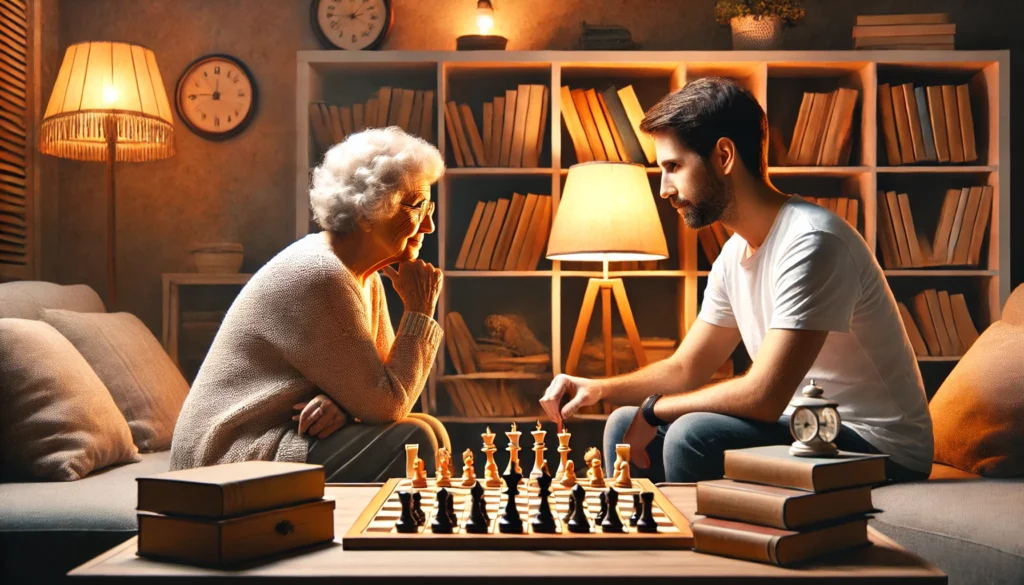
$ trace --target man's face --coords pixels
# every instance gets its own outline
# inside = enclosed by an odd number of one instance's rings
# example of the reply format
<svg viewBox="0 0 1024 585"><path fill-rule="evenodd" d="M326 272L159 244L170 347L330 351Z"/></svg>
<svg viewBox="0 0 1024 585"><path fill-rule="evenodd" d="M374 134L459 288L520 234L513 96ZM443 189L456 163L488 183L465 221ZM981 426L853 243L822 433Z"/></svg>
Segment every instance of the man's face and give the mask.
<svg viewBox="0 0 1024 585"><path fill-rule="evenodd" d="M653 136L659 165L662 170L661 197L669 200L671 204L683 218L688 227L697 229L708 226L721 218L731 205L733 198L732 189L726 178L719 176L714 169L711 162L703 159L684 145L671 133L658 133Z"/></svg>

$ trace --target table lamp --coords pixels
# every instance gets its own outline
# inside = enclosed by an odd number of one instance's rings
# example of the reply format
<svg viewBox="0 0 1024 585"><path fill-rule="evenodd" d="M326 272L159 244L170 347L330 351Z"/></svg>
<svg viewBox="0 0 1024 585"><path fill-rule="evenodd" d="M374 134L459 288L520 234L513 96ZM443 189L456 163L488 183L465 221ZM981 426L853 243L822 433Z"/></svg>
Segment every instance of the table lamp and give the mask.
<svg viewBox="0 0 1024 585"><path fill-rule="evenodd" d="M115 220L115 195L114 162L143 162L167 158L174 154L173 119L167 96L153 51L140 45L118 42L83 42L68 46L42 121L39 146L41 153L82 161L106 162L107 192L107 305L111 311L116 303Z"/></svg>
<svg viewBox="0 0 1024 585"><path fill-rule="evenodd" d="M549 259L567 261L598 261L603 263L603 277L589 280L565 369L566 374L575 374L598 292L602 295L602 327L606 375L612 375L613 369L611 322L611 296L614 295L625 330L640 367L646 366L647 361L621 278L608 278L608 261L629 261L663 259L668 257L667 244L645 168L638 164L618 162L590 162L574 165L570 168L552 227L547 253Z"/></svg>

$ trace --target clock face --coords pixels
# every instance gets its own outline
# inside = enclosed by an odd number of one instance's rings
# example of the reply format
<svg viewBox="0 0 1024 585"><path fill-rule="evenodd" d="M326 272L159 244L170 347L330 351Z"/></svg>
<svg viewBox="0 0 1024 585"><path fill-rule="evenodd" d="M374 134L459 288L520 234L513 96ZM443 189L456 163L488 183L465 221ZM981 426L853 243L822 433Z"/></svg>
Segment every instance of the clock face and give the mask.
<svg viewBox="0 0 1024 585"><path fill-rule="evenodd" d="M312 7L313 29L327 46L349 50L375 49L383 40L390 28L392 20L391 2L387 0L314 0Z"/></svg>
<svg viewBox="0 0 1024 585"><path fill-rule="evenodd" d="M178 81L176 104L180 116L195 133L206 138L217 140L235 135L247 125L255 112L256 100L256 88L249 72L242 63L228 56L216 55L202 58L191 65Z"/></svg>
<svg viewBox="0 0 1024 585"><path fill-rule="evenodd" d="M794 412L791 418L790 425L791 431L794 437L801 442L808 442L814 439L818 432L818 420L813 411L805 407L798 407Z"/></svg>
<svg viewBox="0 0 1024 585"><path fill-rule="evenodd" d="M820 412L818 417L819 429L818 434L820 439L824 442L832 442L836 437L840 429L840 418L837 411L831 407L825 407Z"/></svg>

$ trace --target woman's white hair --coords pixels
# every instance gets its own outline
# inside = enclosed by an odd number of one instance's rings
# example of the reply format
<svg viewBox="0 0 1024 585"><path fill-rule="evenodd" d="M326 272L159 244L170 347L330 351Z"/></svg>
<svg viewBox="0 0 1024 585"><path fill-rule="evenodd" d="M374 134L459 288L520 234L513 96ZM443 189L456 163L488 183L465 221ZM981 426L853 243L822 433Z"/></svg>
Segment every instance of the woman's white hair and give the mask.
<svg viewBox="0 0 1024 585"><path fill-rule="evenodd" d="M319 166L314 169L309 195L313 216L322 229L341 234L349 233L355 230L360 220L371 222L393 215L404 190L417 188L425 181L433 185L444 172L444 163L437 148L420 138L411 135L396 127L363 130L351 135L328 150Z"/></svg>

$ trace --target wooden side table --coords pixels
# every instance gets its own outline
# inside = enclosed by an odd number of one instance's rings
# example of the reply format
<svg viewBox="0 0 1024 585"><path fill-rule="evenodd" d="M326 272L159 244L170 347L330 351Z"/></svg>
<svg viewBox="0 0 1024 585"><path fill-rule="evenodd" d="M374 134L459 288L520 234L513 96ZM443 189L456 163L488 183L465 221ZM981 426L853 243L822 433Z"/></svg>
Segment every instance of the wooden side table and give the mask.
<svg viewBox="0 0 1024 585"><path fill-rule="evenodd" d="M180 323L180 286L226 285L245 285L249 280L252 274L230 273L162 273L162 344L175 364L180 366L178 359L179 352L178 343L178 338Z"/></svg>

